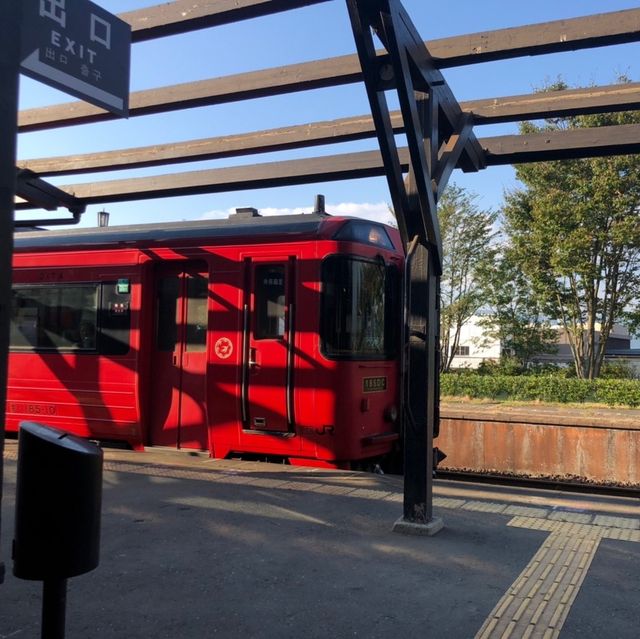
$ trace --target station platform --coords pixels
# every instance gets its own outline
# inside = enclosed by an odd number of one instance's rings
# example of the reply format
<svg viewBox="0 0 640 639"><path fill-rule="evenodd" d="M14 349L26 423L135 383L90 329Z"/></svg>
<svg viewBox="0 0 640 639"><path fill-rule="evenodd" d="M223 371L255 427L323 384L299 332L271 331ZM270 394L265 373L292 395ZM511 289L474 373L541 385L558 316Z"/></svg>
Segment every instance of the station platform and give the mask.
<svg viewBox="0 0 640 639"><path fill-rule="evenodd" d="M638 500L451 482L435 480L434 513L444 520L444 528L432 538L392 533L393 524L402 513L402 477L222 460L161 451L141 453L105 450L101 564L94 572L69 580L67 604L67 638L307 638L428 638L558 637L568 639L595 637L637 638L640 626L640 506ZM13 532L16 444L9 440L5 452L2 551L8 574L0 590L0 639L39 637L42 584L18 580L11 574L10 542Z"/></svg>

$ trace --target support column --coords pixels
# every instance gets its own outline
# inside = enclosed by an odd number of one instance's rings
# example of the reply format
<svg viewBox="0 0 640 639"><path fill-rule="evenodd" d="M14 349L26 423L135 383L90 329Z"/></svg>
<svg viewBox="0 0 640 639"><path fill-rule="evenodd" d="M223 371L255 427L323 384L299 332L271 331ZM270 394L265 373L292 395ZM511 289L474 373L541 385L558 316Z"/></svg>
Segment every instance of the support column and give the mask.
<svg viewBox="0 0 640 639"><path fill-rule="evenodd" d="M0 45L2 53L0 57L0 143L0 501L2 494L2 482L7 380L7 364L11 303L11 272L13 248L13 237L14 205L16 174L16 151L20 41L21 13L22 2L13 0L0 3ZM0 584L4 579L4 565L0 564Z"/></svg>
<svg viewBox="0 0 640 639"><path fill-rule="evenodd" d="M443 519L433 516L433 434L438 412L437 356L439 280L434 263L435 252L423 243L415 240L411 245L407 256L409 277L407 298L405 304L407 311L405 394L403 414L404 440L404 492L403 515L395 524L393 530L401 533L421 535L433 535L443 528Z"/></svg>

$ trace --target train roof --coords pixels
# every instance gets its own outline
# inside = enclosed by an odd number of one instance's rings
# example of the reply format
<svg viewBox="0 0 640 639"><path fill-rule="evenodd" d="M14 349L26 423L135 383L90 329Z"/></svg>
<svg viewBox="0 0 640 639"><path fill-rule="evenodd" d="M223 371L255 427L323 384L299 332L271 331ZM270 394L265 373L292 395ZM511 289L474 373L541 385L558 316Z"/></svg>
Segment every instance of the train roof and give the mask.
<svg viewBox="0 0 640 639"><path fill-rule="evenodd" d="M93 248L127 244L144 246L171 244L182 241L197 241L208 240L226 242L237 238L245 242L265 240L269 237L281 241L331 237L348 222L358 226L379 227L387 228L383 224L355 218L335 217L322 213L275 216L251 216L233 215L226 219L130 225L98 228L76 228L60 230L44 230L28 231L15 234L14 243L16 252L38 249Z"/></svg>

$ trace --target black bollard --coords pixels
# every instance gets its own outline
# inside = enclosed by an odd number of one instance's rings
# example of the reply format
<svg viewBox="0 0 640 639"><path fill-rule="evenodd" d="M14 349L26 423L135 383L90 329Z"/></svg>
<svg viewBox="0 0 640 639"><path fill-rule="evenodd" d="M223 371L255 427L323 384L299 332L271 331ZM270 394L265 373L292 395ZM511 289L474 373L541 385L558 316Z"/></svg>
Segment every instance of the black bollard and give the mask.
<svg viewBox="0 0 640 639"><path fill-rule="evenodd" d="M20 427L17 475L15 531L13 546L13 574L20 579L43 580L42 639L60 639L64 638L67 579L94 570L99 563L100 529L102 487L102 451L95 444L46 426L24 421Z"/></svg>

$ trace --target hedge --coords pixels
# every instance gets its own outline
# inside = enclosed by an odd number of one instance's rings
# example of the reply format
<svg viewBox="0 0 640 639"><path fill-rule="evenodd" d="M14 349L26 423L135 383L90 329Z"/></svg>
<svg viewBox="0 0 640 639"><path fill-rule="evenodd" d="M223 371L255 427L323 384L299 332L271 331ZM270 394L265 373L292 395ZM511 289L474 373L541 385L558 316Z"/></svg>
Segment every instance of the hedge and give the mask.
<svg viewBox="0 0 640 639"><path fill-rule="evenodd" d="M499 400L555 402L560 403L597 403L611 406L618 405L633 407L640 407L640 381L625 379L607 379L585 380L552 376L512 376L498 375L484 376L472 374L447 373L440 375L440 390L442 396L460 396L474 398L486 398Z"/></svg>

